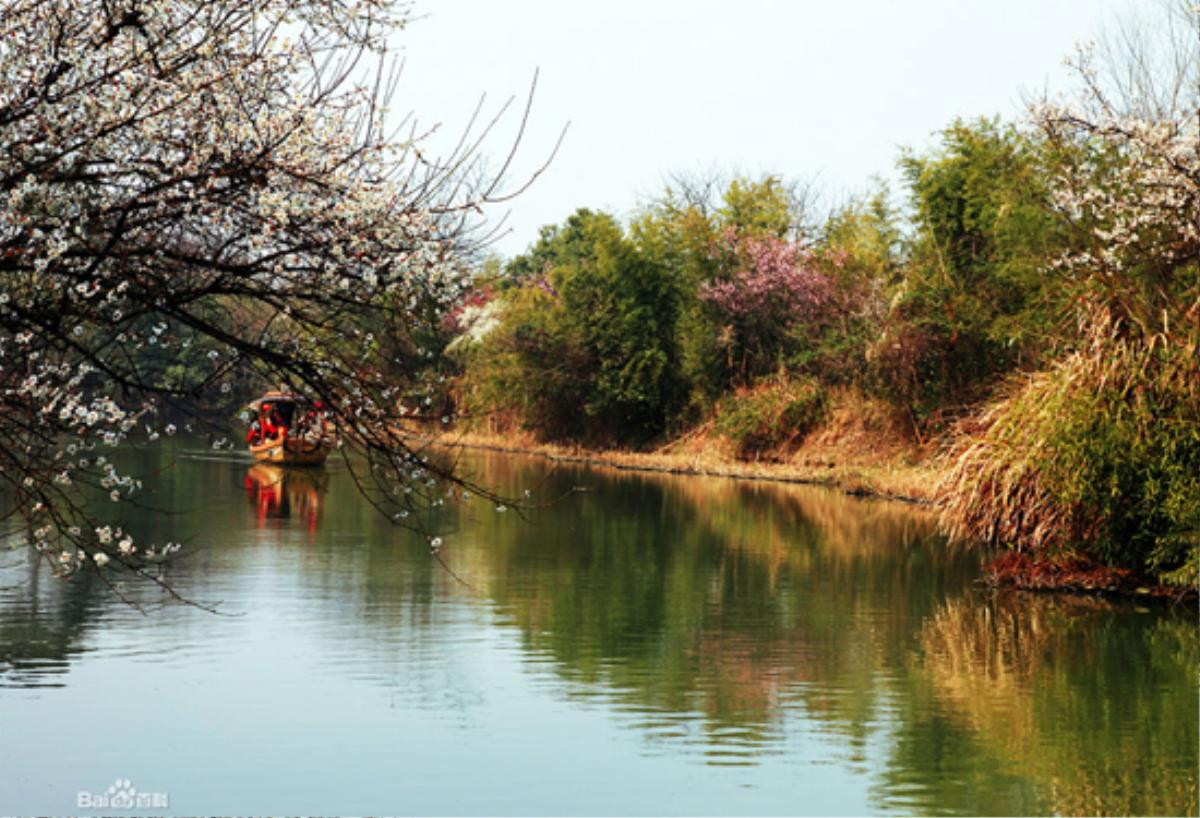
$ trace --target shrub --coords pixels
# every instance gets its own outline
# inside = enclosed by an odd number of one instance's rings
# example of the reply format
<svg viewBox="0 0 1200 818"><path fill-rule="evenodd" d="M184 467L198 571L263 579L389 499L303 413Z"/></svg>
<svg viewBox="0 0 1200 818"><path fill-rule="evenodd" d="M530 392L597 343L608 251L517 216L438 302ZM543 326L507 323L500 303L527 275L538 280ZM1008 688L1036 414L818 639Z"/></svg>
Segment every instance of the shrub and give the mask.
<svg viewBox="0 0 1200 818"><path fill-rule="evenodd" d="M566 439L582 434L584 417L580 409L588 393L587 374L594 362L577 340L563 329L557 297L539 276L505 292L495 309L496 325L478 343L471 343L465 334L450 351L462 359L465 371L458 388L459 408L468 416L491 415L495 418L518 423L548 439Z"/></svg>
<svg viewBox="0 0 1200 818"><path fill-rule="evenodd" d="M964 433L954 451L954 467L945 486L944 523L959 537L985 540L1046 558L1080 554L1111 566L1128 568L1168 583L1195 586L1200 575L1200 305L1200 230L1194 217L1200 205L1200 156L1195 151L1200 129L1193 116L1195 96L1187 96L1178 108L1153 109L1138 102L1121 112L1099 88L1085 58L1076 68L1086 81L1083 98L1065 107L1047 103L1034 111L1036 124L1060 152L1051 182L1054 209L1076 237L1050 265L1048 279L1070 281L1080 319L1079 345L1047 371L1031 376L983 414L977 428Z"/></svg>
<svg viewBox="0 0 1200 818"><path fill-rule="evenodd" d="M716 421L716 430L736 444L738 456L742 458L756 457L764 452L805 436L825 418L829 403L822 388L816 381L806 379L761 386L753 390L740 392L726 398L720 404Z"/></svg>
<svg viewBox="0 0 1200 818"><path fill-rule="evenodd" d="M1047 275L1047 258L1058 254L1067 241L1052 209L1047 185L1046 148L1036 137L983 119L973 123L956 122L942 133L941 145L924 156L908 154L900 161L911 193L913 232L907 244L907 258L880 334L871 347L870 383L875 392L905 408L915 422L936 418L944 408L974 400L1017 366L1034 364L1047 352L1046 335L1054 330L1052 318L1069 295L1068 278Z"/></svg>

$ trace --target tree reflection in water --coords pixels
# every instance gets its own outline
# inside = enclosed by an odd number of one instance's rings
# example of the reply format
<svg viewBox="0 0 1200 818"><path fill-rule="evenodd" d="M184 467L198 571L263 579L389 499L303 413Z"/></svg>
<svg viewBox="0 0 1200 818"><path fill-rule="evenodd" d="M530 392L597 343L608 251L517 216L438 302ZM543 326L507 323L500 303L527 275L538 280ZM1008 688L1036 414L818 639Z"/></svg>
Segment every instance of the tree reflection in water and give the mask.
<svg viewBox="0 0 1200 818"><path fill-rule="evenodd" d="M817 725L816 730L848 740L848 762L865 763L871 737L890 733L889 763L874 796L887 808L970 813L1057 812L1119 814L1195 812L1198 752L1197 647L1193 621L1160 608L1144 612L1095 600L987 593L974 586L979 557L936 538L929 517L897 504L857 500L819 489L772 484L565 469L552 478L545 493L557 497L579 482L590 487L567 512L536 518L537 536L494 515L473 522L472 570L489 578L488 593L523 634L530 652L554 657L558 671L586 696L598 690L617 699L652 742L701 742L713 761L748 761L784 747L792 713ZM520 479L509 459L497 459L484 468L491 479ZM698 718L703 735L688 729Z"/></svg>
<svg viewBox="0 0 1200 818"><path fill-rule="evenodd" d="M921 629L921 650L913 668L946 706L954 722L969 730L1000 764L1035 780L1050 810L1058 814L1195 814L1197 802L1197 723L1200 716L1195 677L1200 658L1194 622L1156 609L1136 609L1098 599L1006 593L994 596L965 596L945 602ZM920 746L901 744L901 751L921 756Z"/></svg>

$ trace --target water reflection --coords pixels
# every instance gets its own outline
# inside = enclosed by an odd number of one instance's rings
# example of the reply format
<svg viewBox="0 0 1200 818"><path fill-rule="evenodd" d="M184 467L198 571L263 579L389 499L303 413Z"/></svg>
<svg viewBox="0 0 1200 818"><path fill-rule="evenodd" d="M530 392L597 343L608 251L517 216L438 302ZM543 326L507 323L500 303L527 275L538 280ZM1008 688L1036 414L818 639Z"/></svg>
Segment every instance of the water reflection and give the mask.
<svg viewBox="0 0 1200 818"><path fill-rule="evenodd" d="M463 586L431 560L423 541L394 528L358 498L345 475L298 474L239 462L189 461L184 451L155 487L157 502L181 513L130 520L142 539L188 539L193 556L170 568L172 584L194 599L220 602L235 618L170 607L143 618L114 602L100 583L57 584L29 562L4 570L0 579L0 685L58 685L53 697L30 702L0 695L0 721L10 730L44 723L80 746L80 769L93 769L85 726L56 717L101 689L137 683L156 690L143 728L131 729L119 749L159 777L182 811L218 812L234 806L204 792L236 793L241 811L396 811L380 759L396 759L410 772L401 794L411 810L425 812L645 812L1195 813L1197 775L1197 642L1193 619L1182 612L1074 600L986 594L973 587L978 558L936 538L929 517L900 505L856 500L815 488L562 468L510 457L472 457L476 477L513 495L533 486L541 498L563 498L520 519L474 501L423 521L445 534L445 561L470 584ZM183 736L201 756L240 746L240 766L209 773L145 754L165 734ZM52 741L40 752L0 751L0 761L24 781L51 780L57 757ZM336 771L300 803L262 781L295 781L295 768ZM65 811L30 794L17 811Z"/></svg>
<svg viewBox="0 0 1200 818"><path fill-rule="evenodd" d="M256 463L247 470L245 480L245 489L247 500L254 507L259 525L265 525L270 520L286 520L294 516L312 533L319 526L323 515L324 496L328 487L329 479L328 473L322 468L294 468L264 463Z"/></svg>
<svg viewBox="0 0 1200 818"><path fill-rule="evenodd" d="M95 592L93 577L82 577L79 582L69 585L56 581L32 553L23 550L6 555L4 568L0 570L0 640L0 687L53 687L62 685L61 678L73 658L85 650L82 643L85 630L103 617L103 601Z"/></svg>
<svg viewBox="0 0 1200 818"><path fill-rule="evenodd" d="M899 661L901 645L936 602L940 583L964 584L975 569L971 555L949 551L930 535L931 522L900 506L858 501L810 488L699 479L670 481L636 475L607 475L604 484L583 495L576 513L536 519L537 537L494 516L481 518L471 537L487 544L488 564L471 566L476 574L489 576L488 594L526 637L529 650L553 656L564 677L617 691L626 702L670 713L693 711L703 717L706 742L744 746L771 741L771 727L789 707L800 707L830 730L859 735L879 708L875 669ZM557 494L580 478L568 472L557 477L550 488Z"/></svg>
<svg viewBox="0 0 1200 818"><path fill-rule="evenodd" d="M921 629L921 655L913 660L921 677L944 704L952 720L978 738L987 755L1036 781L1049 808L1057 814L1176 814L1197 805L1197 706L1195 670L1200 664L1195 620L1089 598L1004 594L985 598L961 597L945 602Z"/></svg>

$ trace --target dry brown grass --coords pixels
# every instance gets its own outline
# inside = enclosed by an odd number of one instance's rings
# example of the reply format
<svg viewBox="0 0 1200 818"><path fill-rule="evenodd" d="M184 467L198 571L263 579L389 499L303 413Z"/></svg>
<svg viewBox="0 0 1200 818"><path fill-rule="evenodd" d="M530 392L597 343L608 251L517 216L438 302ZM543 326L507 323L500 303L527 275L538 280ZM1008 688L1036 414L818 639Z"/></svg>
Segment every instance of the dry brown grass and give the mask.
<svg viewBox="0 0 1200 818"><path fill-rule="evenodd" d="M829 419L797 446L762 453L756 461L739 460L731 443L717 433L709 421L652 451L635 451L616 449L598 450L539 441L530 431L520 429L504 430L488 423L483 430L452 432L439 439L445 445L534 454L562 462L581 462L626 470L731 477L735 478L826 485L857 495L877 496L919 503L931 502L938 476L926 449L907 442L902 423L880 402L872 401L849 389L833 394Z"/></svg>
<svg viewBox="0 0 1200 818"><path fill-rule="evenodd" d="M1195 361L1199 333L1132 331L1099 307L1087 314L1086 343L1049 369L1015 378L999 398L959 425L942 460L944 479L938 487L942 527L955 540L983 542L1036 555L1040 559L1086 554L1103 562L1117 563L1115 554L1122 553L1122 565L1145 572L1145 566L1108 544L1114 537L1105 527L1120 513L1124 539L1135 524L1146 529L1144 539L1150 540L1167 514L1186 515L1172 507L1196 507L1196 495L1186 498L1187 476L1173 458L1195 450L1200 387ZM1168 487L1157 494L1125 498L1113 476L1139 469L1142 483L1157 481ZM1107 498L1094 490L1093 484L1105 477L1112 487Z"/></svg>

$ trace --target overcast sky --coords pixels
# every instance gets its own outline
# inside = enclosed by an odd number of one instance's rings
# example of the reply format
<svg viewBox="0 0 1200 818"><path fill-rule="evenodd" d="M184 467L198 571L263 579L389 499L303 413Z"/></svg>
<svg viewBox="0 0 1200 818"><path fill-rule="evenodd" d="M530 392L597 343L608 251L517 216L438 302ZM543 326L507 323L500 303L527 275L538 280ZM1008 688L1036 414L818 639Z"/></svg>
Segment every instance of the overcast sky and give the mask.
<svg viewBox="0 0 1200 818"><path fill-rule="evenodd" d="M815 180L830 200L864 189L873 175L891 177L900 146L930 146L934 133L957 117L1018 116L1023 93L1070 87L1063 61L1078 42L1095 37L1100 26L1154 0L794 0L724 0L613 0L585 4L560 0L416 0L417 19L396 39L407 63L394 108L414 111L422 123L442 127L435 147L462 130L482 93L491 112L513 94L522 99L537 68L539 83L515 178L541 163L567 121L571 125L556 160L530 190L509 205L509 233L495 247L506 256L522 251L535 239L539 225L560 221L580 206L606 209L624 218L641 198L661 191L666 173L719 169ZM499 161L519 119L517 110L494 133L486 150Z"/></svg>

